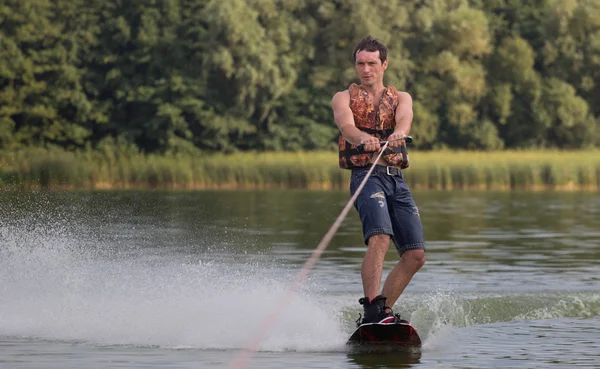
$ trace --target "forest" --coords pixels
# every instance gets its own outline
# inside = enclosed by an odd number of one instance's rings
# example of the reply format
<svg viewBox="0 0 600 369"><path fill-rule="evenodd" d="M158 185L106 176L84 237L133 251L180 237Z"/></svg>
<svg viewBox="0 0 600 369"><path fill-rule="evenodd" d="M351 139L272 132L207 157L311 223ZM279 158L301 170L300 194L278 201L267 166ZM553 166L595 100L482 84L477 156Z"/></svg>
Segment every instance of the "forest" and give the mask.
<svg viewBox="0 0 600 369"><path fill-rule="evenodd" d="M600 145L600 0L391 0L370 2L351 0L3 0L0 6L0 152L13 152L28 148L52 148L66 151L101 150L107 146L132 148L146 154L180 154L201 155L218 153L288 151L334 151L338 134L330 109L332 95L356 80L351 51L358 40L370 33L388 46L389 65L384 82L410 93L414 99L413 146L421 150L454 149L488 151L507 149L590 149Z"/></svg>

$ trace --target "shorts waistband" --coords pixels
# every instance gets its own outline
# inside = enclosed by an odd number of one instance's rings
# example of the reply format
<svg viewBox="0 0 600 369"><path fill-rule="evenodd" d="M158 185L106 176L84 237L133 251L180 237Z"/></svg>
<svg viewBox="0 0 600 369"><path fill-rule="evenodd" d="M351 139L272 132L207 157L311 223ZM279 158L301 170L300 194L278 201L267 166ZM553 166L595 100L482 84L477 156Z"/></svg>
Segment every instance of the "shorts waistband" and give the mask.
<svg viewBox="0 0 600 369"><path fill-rule="evenodd" d="M402 178L403 176L401 169L396 167L390 166L385 166L377 164L378 165L375 165L374 171L375 171L389 175L394 176L398 176Z"/></svg>
<svg viewBox="0 0 600 369"><path fill-rule="evenodd" d="M401 169L396 167L390 166L386 166L377 164L374 168L374 172L377 172L386 174L392 176L398 176L402 178L403 178L403 175ZM360 168L355 168L352 170L368 171L370 167L362 167Z"/></svg>

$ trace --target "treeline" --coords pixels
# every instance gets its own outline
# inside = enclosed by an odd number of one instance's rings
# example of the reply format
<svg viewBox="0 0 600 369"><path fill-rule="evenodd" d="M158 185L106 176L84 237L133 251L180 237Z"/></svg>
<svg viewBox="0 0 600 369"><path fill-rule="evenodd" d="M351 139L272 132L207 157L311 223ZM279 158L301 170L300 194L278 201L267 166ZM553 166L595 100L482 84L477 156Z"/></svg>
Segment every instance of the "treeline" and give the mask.
<svg viewBox="0 0 600 369"><path fill-rule="evenodd" d="M134 146L149 153L231 152L241 150L310 150L334 148L337 132L330 109L331 96L355 80L351 54L355 42L369 33L388 44L390 61L385 82L413 94L415 115L412 134L419 149L433 149L445 147L491 150L505 148L586 148L600 145L600 0L390 0L375 2L348 0L3 0L0 5L0 150L16 150L30 146L56 146L68 149Z"/></svg>

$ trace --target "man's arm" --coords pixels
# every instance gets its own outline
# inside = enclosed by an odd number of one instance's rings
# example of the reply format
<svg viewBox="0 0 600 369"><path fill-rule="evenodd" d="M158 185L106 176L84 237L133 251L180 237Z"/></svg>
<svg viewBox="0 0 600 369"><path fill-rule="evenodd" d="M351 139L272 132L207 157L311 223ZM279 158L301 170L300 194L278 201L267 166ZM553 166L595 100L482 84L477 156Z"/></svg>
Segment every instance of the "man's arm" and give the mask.
<svg viewBox="0 0 600 369"><path fill-rule="evenodd" d="M388 143L390 147L397 147L403 145L405 141L391 141L394 140L398 140L408 135L411 129L413 116L412 97L407 92L398 92L399 103L396 109L395 116L395 126L394 133L387 138L392 142Z"/></svg>
<svg viewBox="0 0 600 369"><path fill-rule="evenodd" d="M350 108L350 96L347 90L335 94L332 100L332 108L335 121L343 137L352 144L357 145L363 144L365 151L378 151L380 147L379 142L377 138L358 129L355 124L353 114Z"/></svg>

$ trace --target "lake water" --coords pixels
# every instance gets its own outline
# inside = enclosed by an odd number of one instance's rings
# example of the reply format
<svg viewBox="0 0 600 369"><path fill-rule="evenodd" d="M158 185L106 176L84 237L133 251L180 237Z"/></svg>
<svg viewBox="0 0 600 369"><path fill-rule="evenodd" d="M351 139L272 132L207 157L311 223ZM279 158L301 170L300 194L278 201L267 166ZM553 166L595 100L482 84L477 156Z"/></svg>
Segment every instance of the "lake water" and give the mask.
<svg viewBox="0 0 600 369"><path fill-rule="evenodd" d="M349 198L348 192L282 191L230 191L22 192L0 191L0 368L229 368L251 341L259 344L245 365L249 368L600 368L600 194L593 192L415 192L427 239L427 262L393 308L410 321L424 340L419 354L385 355L357 355L346 352L344 345L361 310L360 262L365 251L357 214L353 208L312 272L289 301L281 298ZM392 246L386 258L386 274L398 258ZM278 307L283 307L279 316L265 325L265 319ZM251 338L266 330L265 338L256 342Z"/></svg>

